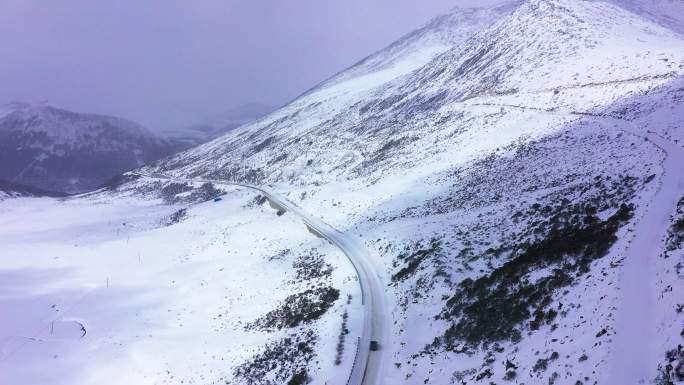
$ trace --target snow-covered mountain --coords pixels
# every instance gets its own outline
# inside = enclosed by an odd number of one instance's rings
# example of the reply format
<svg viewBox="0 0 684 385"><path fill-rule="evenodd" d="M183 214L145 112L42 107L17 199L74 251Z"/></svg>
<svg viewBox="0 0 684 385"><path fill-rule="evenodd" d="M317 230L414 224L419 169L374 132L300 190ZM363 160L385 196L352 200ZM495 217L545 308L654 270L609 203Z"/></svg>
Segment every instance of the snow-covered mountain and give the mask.
<svg viewBox="0 0 684 385"><path fill-rule="evenodd" d="M306 251L320 234L268 199L226 186L222 201L193 204L218 194L216 180L266 186L365 245L368 263L382 284L387 316L374 319L373 327L386 331L369 369L382 384L675 384L684 382L684 218L684 38L672 26L623 3L570 0L529 0L487 9L458 9L319 85L272 114L203 145L126 174L105 189L54 211L104 205L128 235L111 240L103 230L90 238L73 236L60 255L74 275L73 292L108 273L86 262L90 250L117 249L109 264L139 256L117 276L125 293L144 291L131 312L118 312L111 335L96 332L84 344L100 352L96 359L108 368L131 368L128 383L214 383L259 384L344 383L362 347L364 306L349 262L320 243L311 257ZM13 374L35 363L50 373L52 356L35 348L6 365ZM21 234L0 232L0 239L12 239L12 250L47 261ZM103 382L108 372L87 368L63 383ZM149 248L182 235L184 247L171 247L162 255ZM109 322L85 308L69 317ZM182 336L188 356L169 343L172 334ZM86 349L66 349L71 362L79 362ZM298 278L276 278L290 263ZM11 218L27 216L28 207L9 210ZM90 245L80 254L71 244ZM102 296L114 295L101 288L92 290ZM141 262L140 252L151 258L152 264ZM50 291L41 280L37 293ZM163 229L157 211L164 211Z"/></svg>
<svg viewBox="0 0 684 385"><path fill-rule="evenodd" d="M611 0L616 4L632 11L642 16L650 19L662 25L684 34L684 2L677 0Z"/></svg>
<svg viewBox="0 0 684 385"><path fill-rule="evenodd" d="M489 26L503 16L509 14L522 2L514 1L490 8L459 8L447 14L435 18L425 26L404 36L386 48L365 58L358 63L334 76L312 90L318 90L355 79L354 86L361 85L357 83L367 83L367 86L378 85L410 72L428 63L431 59L461 43L477 32Z"/></svg>
<svg viewBox="0 0 684 385"><path fill-rule="evenodd" d="M492 99L510 104L529 99L539 108L572 108L589 110L615 101L631 92L645 91L675 78L680 70L681 42L680 36L610 4L597 2L528 3L512 15L479 32L415 70L388 82L377 80L386 70L322 86L258 122L235 131L213 142L174 157L160 166L191 174L233 177L232 173L250 173L255 180L272 182L343 178L364 173L383 173L392 168L389 164L378 165L374 160L413 168L418 160L442 152L456 151L464 158L463 147L457 148L449 141L435 139L466 129L480 112L472 112L471 104L492 104ZM491 139L490 130L479 129L469 134ZM531 127L519 129L537 135L546 133ZM391 156L398 153L412 153L410 158Z"/></svg>
<svg viewBox="0 0 684 385"><path fill-rule="evenodd" d="M173 152L174 146L136 123L115 117L77 113L45 105L34 106L20 103L12 103L0 107L0 178L49 190L73 193L94 189L110 178L122 172L158 159Z"/></svg>
<svg viewBox="0 0 684 385"><path fill-rule="evenodd" d="M184 177L202 177L270 184L288 194L296 203L346 231L357 232L377 254L380 269L392 291L394 325L391 346L385 350L385 379L393 383L488 383L517 378L547 383L611 383L622 365L625 377L651 379L665 375L666 351L677 347L682 322L672 305L684 286L674 268L682 259L660 260L660 251L629 248L632 232L653 209L673 213L677 202L657 195L678 170L663 168L662 157L682 159L681 78L684 73L684 38L665 25L613 3L566 0L532 0L515 7L463 11L457 10L331 79L269 116L207 144L174 156L144 171ZM652 308L653 319L633 322L634 306L623 300L634 278L629 271L641 271L642 292L654 292L642 303ZM668 138L672 146L653 145L656 133ZM638 360L637 345L648 349L648 360ZM644 331L639 339L623 330L636 330L632 322ZM636 257L650 255L639 267ZM644 271L643 264L659 268ZM652 230L667 228L663 222Z"/></svg>

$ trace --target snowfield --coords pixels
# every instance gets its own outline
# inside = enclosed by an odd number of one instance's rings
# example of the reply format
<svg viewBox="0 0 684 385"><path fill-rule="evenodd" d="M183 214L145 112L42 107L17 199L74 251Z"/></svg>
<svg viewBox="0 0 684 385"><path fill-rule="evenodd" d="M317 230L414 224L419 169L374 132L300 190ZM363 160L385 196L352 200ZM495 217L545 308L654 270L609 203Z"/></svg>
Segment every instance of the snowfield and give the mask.
<svg viewBox="0 0 684 385"><path fill-rule="evenodd" d="M3 242L28 257L7 260L8 277L27 275L8 286L26 285L14 294L38 292L76 302L92 284L102 295L116 293L115 306L87 313L106 301L94 301L51 330L51 303L25 298L26 311L16 316L12 342L29 335L19 327L33 323L45 342L50 334L70 335L57 346L84 344L100 335L78 337L81 325L96 332L98 323L109 325L102 331L112 343L102 354L87 354L131 366L149 383L244 383L252 385L317 383L346 384L364 311L354 270L339 250L310 234L290 212L280 216L252 193L230 189L222 202L210 202L225 185L190 181L211 180L262 186L360 243L386 297L381 347L368 357L368 376L361 384L473 384L667 385L684 383L684 38L675 27L676 13L663 20L663 10L676 9L677 2L610 1L530 0L492 8L454 11L322 83L280 110L212 141L122 176L100 191L71 200L7 200L0 204ZM335 302L329 290L309 291L306 298L324 298L320 317L296 326L280 320L293 311L285 305L312 286L340 290ZM297 258L315 248L321 255L316 270L306 270L305 279L292 281ZM13 374L52 362L50 357L25 350L42 346L31 340L15 354L48 358L22 367L5 364ZM168 227L159 224L183 207L188 218ZM286 336L314 347L287 351ZM341 318L347 310L351 332L340 340ZM140 311L141 317L120 319L124 305ZM344 347L340 366L332 365L338 340ZM109 367L90 363L81 374ZM126 325L134 323L147 331L133 334ZM287 369L267 362L293 362ZM268 260L288 248L290 253ZM86 350L72 349L75 358Z"/></svg>
<svg viewBox="0 0 684 385"><path fill-rule="evenodd" d="M233 190L221 202L201 204L188 209L186 219L170 224L172 214L182 207L135 200L106 200L87 198L64 201L48 199L17 199L0 202L0 241L3 246L0 305L3 316L0 329L0 384L142 384L223 383L228 379L240 384L234 370L262 351L266 344L279 342L293 334L313 333L307 344L317 354L314 362L289 362L295 368L284 370L288 380L294 370L306 368L317 383L349 371L359 323L360 292L351 266L338 250L306 231L302 223L290 214L279 216L270 207L254 204L255 193ZM328 286L340 291L340 298L322 318L290 329L262 330L245 327L279 306L287 298L308 289ZM300 273L292 266L311 253L322 256L331 272L318 278ZM344 311L349 312L349 334L342 364L334 366L337 339ZM282 384L272 373L266 377ZM353 296L348 306L347 295Z"/></svg>

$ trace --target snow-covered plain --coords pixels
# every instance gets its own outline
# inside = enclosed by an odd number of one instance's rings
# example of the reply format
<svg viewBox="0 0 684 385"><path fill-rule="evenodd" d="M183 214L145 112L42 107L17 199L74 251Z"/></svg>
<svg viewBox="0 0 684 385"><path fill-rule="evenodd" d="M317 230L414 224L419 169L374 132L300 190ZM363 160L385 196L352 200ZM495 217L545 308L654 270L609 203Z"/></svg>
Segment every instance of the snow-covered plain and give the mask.
<svg viewBox="0 0 684 385"><path fill-rule="evenodd" d="M131 173L116 184L87 198L105 202L150 202L159 197L177 203L195 193L187 186L145 177L159 173L180 181L200 178L266 185L308 212L364 242L381 281L386 285L391 317L389 343L376 352L383 360L379 384L610 384L619 378L623 385L682 383L684 370L683 334L684 316L682 257L684 203L674 207L682 168L684 37L657 18L637 13L620 1L530 0L508 6L477 10L456 10L330 79L276 112L213 141ZM192 208L190 219L167 229L229 220L207 209L211 203ZM318 333L335 342L333 319L340 320L338 304L314 326ZM234 230L262 214L236 204ZM269 234L286 219L265 211L269 219L257 228ZM349 277L353 273L342 262L334 263L336 276ZM331 372L313 367L310 378L319 383ZM274 290L269 279L244 283ZM333 249L325 249L329 260L343 260ZM148 230L166 240L168 229ZM346 292L357 287L342 278ZM629 365L624 378L612 375ZM289 242L307 235L288 233ZM647 317L633 317L647 307ZM315 358L324 363L325 349ZM250 340L261 347L267 340ZM259 378L248 384L265 384Z"/></svg>
<svg viewBox="0 0 684 385"><path fill-rule="evenodd" d="M357 332L359 290L350 265L340 251L308 232L302 223L291 215L277 216L274 209L254 204L255 193L235 190L228 193L221 202L200 204L187 209L187 219L169 225L170 216L182 207L137 200L85 198L62 201L50 199L12 199L0 203L0 242L3 246L0 274L0 384L175 384L239 383L233 370L264 349L265 344L314 329L316 360L310 363L292 362L307 369L317 384L349 372ZM276 331L247 330L245 326L277 307L288 296L319 285L329 285L340 290L340 298L320 320L288 330ZM325 261L335 267L328 278L298 277L292 264L311 251L324 255ZM334 366L336 344L344 310L350 312L348 344L341 366ZM347 305L347 295L352 295L351 305Z"/></svg>

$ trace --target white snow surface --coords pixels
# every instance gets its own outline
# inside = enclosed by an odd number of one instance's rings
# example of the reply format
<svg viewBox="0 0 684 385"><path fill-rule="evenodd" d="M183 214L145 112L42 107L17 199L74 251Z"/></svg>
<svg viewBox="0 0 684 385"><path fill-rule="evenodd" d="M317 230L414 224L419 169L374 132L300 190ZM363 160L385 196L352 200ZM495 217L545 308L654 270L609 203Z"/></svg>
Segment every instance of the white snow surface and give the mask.
<svg viewBox="0 0 684 385"><path fill-rule="evenodd" d="M336 266L331 281L345 299L348 294L360 298L353 270L339 250L307 232L302 223L289 214L279 217L267 206L246 206L254 197L253 193L234 190L218 203L211 202L192 207L185 221L169 226L162 225L178 207L137 200L105 200L86 198L60 202L50 199L17 199L0 202L0 242L3 246L0 270L0 383L28 385L57 384L147 384L220 383L233 377L233 369L259 351L265 343L283 338L285 332L268 333L244 329L245 325L270 311L282 300L308 286L309 282L295 282L292 261L297 254L312 248L324 254L326 261ZM356 315L359 304L356 299L349 306L342 299L314 325L320 341L316 345L317 361L308 368L318 384L349 371L356 333L360 332ZM348 347L342 366L334 366L335 348L343 310L350 312ZM277 257L284 249L290 252Z"/></svg>
<svg viewBox="0 0 684 385"><path fill-rule="evenodd" d="M235 310L234 317L244 323L275 307L277 300L262 305L253 300L255 288L280 299L297 290L281 283L291 266L264 261L278 249L318 246L335 265L335 286L358 297L350 268L336 249L311 239L296 220L245 206L245 193L231 192L222 204L206 203L191 208L189 220L167 228L143 225L175 210L153 200L169 185L140 176L161 173L180 180L197 178L226 180L267 186L346 234L361 239L386 288L391 319L389 343L376 352L384 363L378 384L605 384L628 385L653 382L664 373L665 353L682 344L683 315L676 310L684 293L681 248L664 255L662 240L673 221L677 196L683 197L681 181L684 99L684 38L669 25L622 3L572 0L529 0L516 7L464 12L457 10L322 84L276 112L213 141L129 174L128 183L59 205L51 200L21 200L0 202L1 218L25 218L30 223L2 235L20 250L45 250L51 231L33 231L34 206L51 213L68 229L100 238L111 237L112 229L102 224L93 227L70 218L70 211L89 210L95 200L112 209L101 220L119 222L131 212L141 217L135 236L120 238L111 249L92 239L93 250L84 251L79 236L54 250L72 255L75 265L100 277L75 282L94 282L102 291L102 275L129 268L121 260L142 246L145 256L164 243L196 245L201 252L164 250L177 265L158 262L146 277L163 277L161 286L173 276L213 277L205 290L223 290L250 315ZM252 335L237 327L226 333L226 341L205 329L204 307L214 307L208 294L196 306L170 286L168 294L158 294L173 310L189 308L184 324L194 331L192 342L174 314L144 310L154 322L175 327L167 333L193 346L210 346L189 354L154 336L117 351L125 357L132 352L172 352L150 361L154 370L139 369L153 384L184 379L205 383L228 378L205 357L219 354L218 345L259 350L270 336ZM585 263L564 255L561 262L545 258L564 209L582 221L606 223L627 208L631 215L613 228L605 251L591 245L590 260ZM312 327L322 336L311 378L318 384L334 376L336 384L350 363L348 356L336 370L325 365L339 330L340 303ZM243 282L225 285L214 268L230 264ZM43 266L50 257L9 259L11 268ZM181 377L151 377L168 362L179 363ZM470 281L485 287L480 303L466 291ZM231 352L223 356L230 366L255 357ZM471 300L480 307L473 313L454 310L456 303ZM520 260L532 246L546 249L533 261ZM524 301L521 319L505 305ZM113 268L104 270L90 262L96 254ZM522 265L513 283L499 280ZM479 320L457 334L460 320ZM548 296L542 300L526 295L528 289ZM264 238L255 249L251 231ZM144 279L133 282L157 294ZM493 295L506 283L504 299ZM48 294L57 290L31 283ZM134 364L127 357L118 368ZM225 216L215 209L230 206ZM111 282L120 282L126 274L120 273ZM546 291L545 281L557 284ZM26 313L48 317L33 309ZM485 313L490 303L497 312Z"/></svg>

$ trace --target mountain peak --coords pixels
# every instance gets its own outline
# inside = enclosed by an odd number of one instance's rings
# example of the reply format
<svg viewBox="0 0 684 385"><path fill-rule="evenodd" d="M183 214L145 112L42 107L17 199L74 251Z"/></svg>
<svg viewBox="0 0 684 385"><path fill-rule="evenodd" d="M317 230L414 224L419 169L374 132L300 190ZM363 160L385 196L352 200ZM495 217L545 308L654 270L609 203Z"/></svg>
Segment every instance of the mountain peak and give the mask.
<svg viewBox="0 0 684 385"><path fill-rule="evenodd" d="M377 52L372 54L324 83L316 89L356 78L373 74L383 82L408 73L427 63L431 59L462 42L475 33L488 27L502 17L512 12L522 4L522 0L504 2L493 6L469 7L453 7L449 13L435 17L424 26L403 36L393 43Z"/></svg>
<svg viewBox="0 0 684 385"><path fill-rule="evenodd" d="M427 100L437 95L441 95L437 104L455 100L464 100L489 93L504 93L548 90L594 84L637 81L644 77L662 77L680 70L684 42L678 34L613 4L602 2L567 0L530 0L519 7L509 16L502 18L489 28L475 34L458 46L451 49L424 66L407 80L401 80L383 92L388 95L396 92L394 88L399 87L402 93L412 94L421 93L433 95L420 98Z"/></svg>

